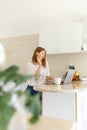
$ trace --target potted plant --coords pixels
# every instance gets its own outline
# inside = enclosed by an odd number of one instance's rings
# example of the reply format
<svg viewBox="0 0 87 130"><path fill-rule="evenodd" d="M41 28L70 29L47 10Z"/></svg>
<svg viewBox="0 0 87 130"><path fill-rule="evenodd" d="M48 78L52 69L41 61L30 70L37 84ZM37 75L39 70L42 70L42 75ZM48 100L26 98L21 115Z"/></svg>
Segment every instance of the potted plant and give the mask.
<svg viewBox="0 0 87 130"><path fill-rule="evenodd" d="M16 110L22 111L26 111L32 113L32 115L29 119L30 122L33 123L37 122L38 121L41 109L40 104L39 96L40 96L39 94L31 96L29 92L30 91L27 91L21 88L26 86L25 85L25 84L27 80L34 77L34 75L32 76L33 75L29 75L21 74L19 71L19 67L15 65L13 65L4 70L0 71L0 130L7 130L7 127L10 121L12 116ZM25 101L21 103L24 105L24 110L23 107L19 101L18 103L18 100L21 99L21 96L24 100Z"/></svg>

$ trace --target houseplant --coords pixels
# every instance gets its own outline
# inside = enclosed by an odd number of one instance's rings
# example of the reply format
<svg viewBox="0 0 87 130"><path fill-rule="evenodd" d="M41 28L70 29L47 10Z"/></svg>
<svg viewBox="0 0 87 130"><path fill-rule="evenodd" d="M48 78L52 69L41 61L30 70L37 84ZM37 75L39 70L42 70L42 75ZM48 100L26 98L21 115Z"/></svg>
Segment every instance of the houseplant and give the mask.
<svg viewBox="0 0 87 130"><path fill-rule="evenodd" d="M28 111L32 113L32 115L29 120L32 123L34 123L38 121L40 113L41 108L40 107L39 94L32 96L30 95L29 91L27 91L23 89L22 90L22 86L24 87L27 80L34 77L34 75L28 75L22 74L18 71L20 70L18 66L14 65L13 65L4 70L0 71L0 130L7 130L7 127L9 123L11 118L15 111L19 109L20 111L24 109L22 109L21 110L20 102L17 106L17 102L19 98L24 96L24 108L26 110L23 110L29 112ZM11 101L15 98L14 97L18 98L14 101L16 101L16 103Z"/></svg>

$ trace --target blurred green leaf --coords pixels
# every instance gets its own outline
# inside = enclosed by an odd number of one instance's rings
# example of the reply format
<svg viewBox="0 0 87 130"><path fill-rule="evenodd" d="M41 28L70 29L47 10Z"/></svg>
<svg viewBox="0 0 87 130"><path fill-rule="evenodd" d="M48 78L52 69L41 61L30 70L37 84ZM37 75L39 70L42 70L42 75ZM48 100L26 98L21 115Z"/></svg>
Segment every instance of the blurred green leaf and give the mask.
<svg viewBox="0 0 87 130"><path fill-rule="evenodd" d="M11 97L10 96L12 95L6 94L1 96L0 97L0 130L7 130L7 127L9 122L11 118L11 117L15 111L13 107L12 109L11 105L10 107L9 104L8 104Z"/></svg>
<svg viewBox="0 0 87 130"><path fill-rule="evenodd" d="M19 67L15 65L13 65L11 66L6 69L2 71L0 71L0 78L5 77L3 76L7 76L14 73L14 74L18 73L19 69Z"/></svg>
<svg viewBox="0 0 87 130"><path fill-rule="evenodd" d="M9 91L6 95L5 91L4 93L2 89L3 86L1 86L0 89L0 94L2 91L2 94L0 96L0 130L8 130L6 129L10 119L14 111L14 109L8 104L11 98L11 94ZM33 75L29 75L21 74L19 71L19 67L15 65L13 65L8 68L4 70L0 71L0 79L3 80L4 84L4 85L11 81L14 82L15 82L16 86L16 87L27 81L27 80L32 78L35 76ZM15 93L19 96L21 96L23 94L25 95L26 99L25 105L28 111L29 110L32 114L32 116L30 120L31 123L34 123L38 121L41 110L40 97L40 95L39 94L31 96L29 93L29 91L21 92L23 91L19 90Z"/></svg>
<svg viewBox="0 0 87 130"><path fill-rule="evenodd" d="M26 104L25 104L30 112L32 112L32 116L30 120L31 123L34 123L38 121L39 117L39 116L41 113L41 106L40 97L40 93L37 94L32 96L26 92Z"/></svg>

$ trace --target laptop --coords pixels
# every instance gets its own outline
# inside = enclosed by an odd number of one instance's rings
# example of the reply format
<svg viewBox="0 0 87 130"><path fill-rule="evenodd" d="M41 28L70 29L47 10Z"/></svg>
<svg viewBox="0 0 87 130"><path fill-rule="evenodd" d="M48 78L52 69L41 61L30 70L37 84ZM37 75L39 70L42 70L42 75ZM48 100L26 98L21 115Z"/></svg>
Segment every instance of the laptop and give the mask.
<svg viewBox="0 0 87 130"><path fill-rule="evenodd" d="M75 69L68 69L67 75L66 75L64 79L63 78L61 84L70 84L72 81L75 71Z"/></svg>

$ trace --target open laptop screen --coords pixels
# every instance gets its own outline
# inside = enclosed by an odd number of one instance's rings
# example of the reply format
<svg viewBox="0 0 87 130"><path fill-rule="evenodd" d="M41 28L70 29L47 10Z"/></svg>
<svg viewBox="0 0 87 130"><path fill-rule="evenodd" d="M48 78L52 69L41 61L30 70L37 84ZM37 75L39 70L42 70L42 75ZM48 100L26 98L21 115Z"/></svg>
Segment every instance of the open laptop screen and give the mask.
<svg viewBox="0 0 87 130"><path fill-rule="evenodd" d="M67 84L71 83L75 72L75 69L68 69L68 71L63 83L63 84Z"/></svg>

